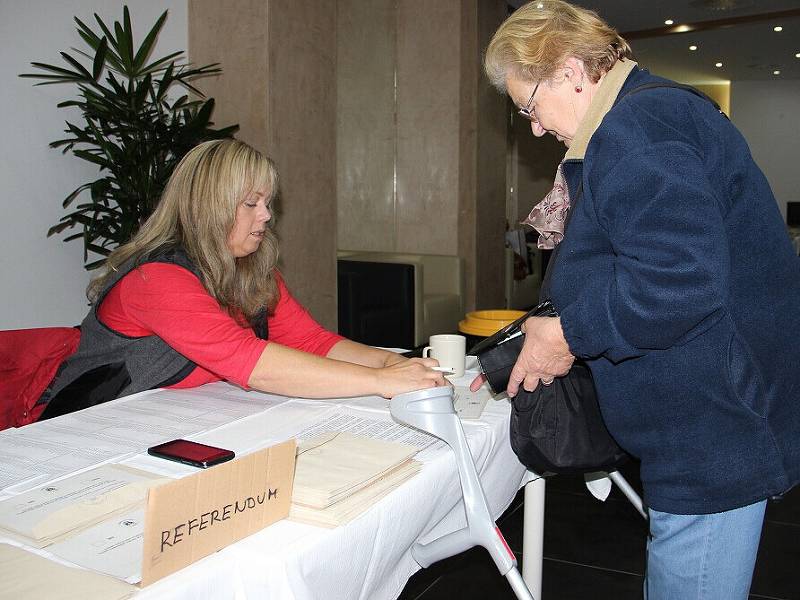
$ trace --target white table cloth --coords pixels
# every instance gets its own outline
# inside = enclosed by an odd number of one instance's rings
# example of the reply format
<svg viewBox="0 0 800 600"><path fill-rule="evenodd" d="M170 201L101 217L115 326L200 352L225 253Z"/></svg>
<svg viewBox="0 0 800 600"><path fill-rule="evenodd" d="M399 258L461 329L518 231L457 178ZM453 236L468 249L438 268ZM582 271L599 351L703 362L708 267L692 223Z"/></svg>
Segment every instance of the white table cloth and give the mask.
<svg viewBox="0 0 800 600"><path fill-rule="evenodd" d="M298 599L394 599L400 594L409 577L419 569L409 550L416 541L428 541L465 525L459 481L451 451L441 443L423 450L417 457L423 462L423 470L347 525L331 530L283 520L136 593L140 599ZM391 424L387 400L376 397L322 401L284 398L250 391L246 396L264 410L189 435L192 439L232 449L239 454L285 439L332 415L343 414ZM521 484L525 472L508 443L509 405L507 400L489 401L479 421L464 421L464 430L492 512L496 519L510 504ZM135 456L119 455L119 461L152 471L157 470L173 476L191 472L189 468L147 456L140 447L131 449ZM240 404L244 393L227 384L218 383L198 389L218 399L221 408L234 401ZM164 395L165 407L171 398L189 399L193 391L170 390L168 394L145 392L151 405ZM0 468L2 472L4 443L8 447L15 433L0 431ZM93 411L112 410L117 402L134 403L138 398L130 397L89 409ZM467 373L459 384L467 383L474 374ZM34 424L28 435L35 434L40 424Z"/></svg>

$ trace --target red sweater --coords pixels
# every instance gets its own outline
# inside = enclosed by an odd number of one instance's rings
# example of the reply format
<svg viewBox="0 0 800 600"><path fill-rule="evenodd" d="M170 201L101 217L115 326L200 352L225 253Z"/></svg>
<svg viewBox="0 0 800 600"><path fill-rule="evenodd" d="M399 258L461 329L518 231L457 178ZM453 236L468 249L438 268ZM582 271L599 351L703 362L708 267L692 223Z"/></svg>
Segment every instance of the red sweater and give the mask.
<svg viewBox="0 0 800 600"><path fill-rule="evenodd" d="M156 335L173 348L198 365L185 379L170 387L187 388L225 379L246 388L255 364L268 343L277 343L324 357L342 337L323 328L290 294L281 277L277 277L280 297L273 314L268 317L269 341L259 339L251 328L239 325L209 294L195 275L178 265L163 263L147 263L130 272L112 288L102 302L97 313L101 322L118 333L133 337Z"/></svg>

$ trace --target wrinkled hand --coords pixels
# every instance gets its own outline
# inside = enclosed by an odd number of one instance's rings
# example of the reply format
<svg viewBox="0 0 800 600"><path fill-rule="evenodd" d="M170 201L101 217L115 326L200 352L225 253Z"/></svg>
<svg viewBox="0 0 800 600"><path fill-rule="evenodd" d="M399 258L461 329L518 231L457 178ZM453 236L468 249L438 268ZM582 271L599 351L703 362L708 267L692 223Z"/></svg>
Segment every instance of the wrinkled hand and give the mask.
<svg viewBox="0 0 800 600"><path fill-rule="evenodd" d="M449 385L441 372L432 370L430 367L438 366L438 361L430 358L411 358L376 370L378 375L378 389L381 396L389 398L402 393L439 386Z"/></svg>
<svg viewBox="0 0 800 600"><path fill-rule="evenodd" d="M553 317L532 317L527 319L521 328L525 335L525 339L522 350L511 372L507 389L508 396L513 398L519 391L520 383L527 392L535 390L540 381L545 385L551 384L554 378L565 375L569 370L575 358L569 351L569 347L564 337L559 318Z"/></svg>

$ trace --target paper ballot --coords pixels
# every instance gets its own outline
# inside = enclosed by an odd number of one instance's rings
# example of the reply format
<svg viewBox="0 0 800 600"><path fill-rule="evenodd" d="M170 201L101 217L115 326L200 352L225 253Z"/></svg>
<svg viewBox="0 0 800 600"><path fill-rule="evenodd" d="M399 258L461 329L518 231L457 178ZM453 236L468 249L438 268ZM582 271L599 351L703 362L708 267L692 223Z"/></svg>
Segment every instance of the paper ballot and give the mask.
<svg viewBox="0 0 800 600"><path fill-rule="evenodd" d="M141 580L144 525L144 508L141 507L106 520L61 541L47 547L47 552L80 566L135 584Z"/></svg>
<svg viewBox="0 0 800 600"><path fill-rule="evenodd" d="M326 527L333 527L344 524L363 512L420 470L422 464L410 458L417 452L417 448L403 444L372 439L343 432L328 432L302 443L298 450L293 496L289 515L290 519Z"/></svg>
<svg viewBox="0 0 800 600"><path fill-rule="evenodd" d="M485 384L473 393L468 386L454 386L454 395L453 399L454 409L461 419L468 420L475 420L480 418L488 401L492 396L487 384Z"/></svg>
<svg viewBox="0 0 800 600"><path fill-rule="evenodd" d="M377 480L411 458L418 451L414 447L392 442L380 441L341 432L324 434L324 439L313 438L299 448L295 472L294 489L292 499L293 503L316 508L324 508L354 493Z"/></svg>
<svg viewBox="0 0 800 600"><path fill-rule="evenodd" d="M109 464L60 480L50 483L0 502L0 528L36 547L42 547L62 538L66 535L83 529L104 519L116 512L128 509L143 502L148 488L166 481L152 474L120 465Z"/></svg>
<svg viewBox="0 0 800 600"><path fill-rule="evenodd" d="M415 460L407 460L399 466L364 488L345 498L322 509L314 508L293 503L290 508L289 519L318 526L331 528L345 524L369 508L390 492L400 486L403 482L417 474L422 469L422 463Z"/></svg>

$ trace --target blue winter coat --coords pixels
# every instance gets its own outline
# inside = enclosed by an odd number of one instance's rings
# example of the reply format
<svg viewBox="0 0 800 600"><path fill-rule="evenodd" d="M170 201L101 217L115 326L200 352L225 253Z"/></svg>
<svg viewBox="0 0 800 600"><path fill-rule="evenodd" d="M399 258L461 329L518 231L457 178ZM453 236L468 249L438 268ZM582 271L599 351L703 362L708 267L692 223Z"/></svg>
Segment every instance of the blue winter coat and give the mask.
<svg viewBox="0 0 800 600"><path fill-rule="evenodd" d="M679 514L708 513L737 508L785 491L800 480L800 261L794 252L770 187L752 158L743 136L710 102L684 90L664 87L623 96L638 85L661 80L638 68L630 73L615 103L589 141L583 160L565 161L563 170L574 202L566 233L553 263L549 293L561 316L565 336L574 355L587 359L596 381L602 413L612 434L625 449L640 458L646 504L657 510Z"/></svg>

